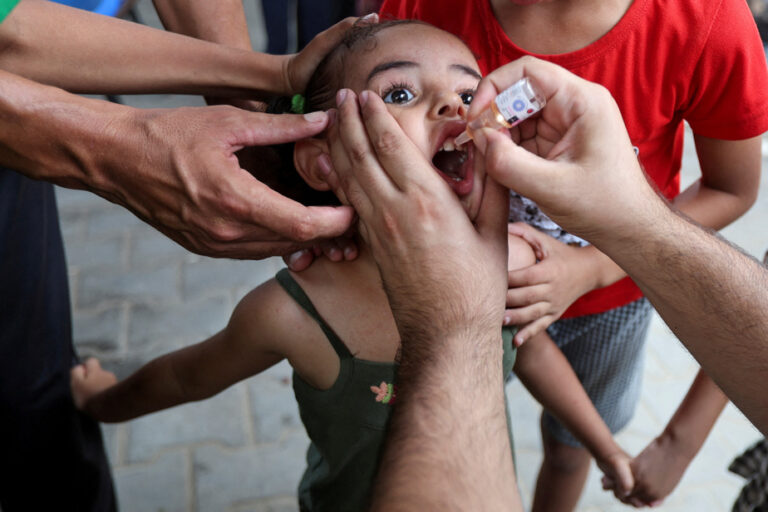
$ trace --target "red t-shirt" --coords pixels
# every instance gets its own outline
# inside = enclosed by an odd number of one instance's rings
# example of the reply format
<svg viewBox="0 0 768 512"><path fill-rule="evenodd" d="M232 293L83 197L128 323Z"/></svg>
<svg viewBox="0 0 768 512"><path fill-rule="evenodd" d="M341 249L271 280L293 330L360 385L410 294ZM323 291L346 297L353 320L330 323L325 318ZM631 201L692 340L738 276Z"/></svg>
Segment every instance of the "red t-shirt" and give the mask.
<svg viewBox="0 0 768 512"><path fill-rule="evenodd" d="M646 171L666 197L671 199L679 193L685 119L696 134L717 139L736 140L754 137L768 130L768 71L763 47L754 21L745 0L635 0L620 21L602 38L582 49L567 54L539 55L525 51L510 41L495 17L488 0L385 0L381 11L382 17L413 18L428 22L460 37L476 55L484 74L526 54L553 62L588 80L602 84L610 90L619 106L632 142ZM598 313L626 304L641 297L642 293L628 277L614 284L588 293L575 302L562 317L570 317Z"/></svg>

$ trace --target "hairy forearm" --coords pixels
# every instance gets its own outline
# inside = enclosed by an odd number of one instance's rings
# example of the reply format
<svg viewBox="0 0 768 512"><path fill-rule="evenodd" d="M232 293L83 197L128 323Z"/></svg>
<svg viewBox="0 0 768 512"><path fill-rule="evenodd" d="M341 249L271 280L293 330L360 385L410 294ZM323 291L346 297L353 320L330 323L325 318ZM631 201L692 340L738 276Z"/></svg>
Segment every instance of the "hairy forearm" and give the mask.
<svg viewBox="0 0 768 512"><path fill-rule="evenodd" d="M693 458L703 445L720 414L728 402L727 398L712 380L700 369L688 392L662 434L667 436L686 447L689 456Z"/></svg>
<svg viewBox="0 0 768 512"><path fill-rule="evenodd" d="M516 488L505 413L501 364L501 336L475 333L449 339L418 340L423 346L411 349L404 343L401 367L398 373L398 394L374 493L372 510L522 510Z"/></svg>
<svg viewBox="0 0 768 512"><path fill-rule="evenodd" d="M45 1L23 0L0 27L0 68L41 83L57 86L72 92L109 94L152 93L206 94L231 97L261 97L284 92L283 58L219 45L68 7Z"/></svg>
<svg viewBox="0 0 768 512"><path fill-rule="evenodd" d="M207 0L152 0L165 28L171 31L204 40L246 50L252 49L242 0L218 0L214 2Z"/></svg>
<svg viewBox="0 0 768 512"><path fill-rule="evenodd" d="M521 381L538 402L561 421L591 453L599 461L621 450L614 440L610 431L600 416L567 360L552 340L542 336L530 340L518 349L518 355L514 370Z"/></svg>
<svg viewBox="0 0 768 512"><path fill-rule="evenodd" d="M650 198L644 207L648 210L637 217L645 220L628 225L619 233L596 233L593 239L597 246L628 271L673 331L698 361L704 370L763 433L768 433L768 401L765 397L764 386L768 376L768 271L757 261L673 211L658 198Z"/></svg>

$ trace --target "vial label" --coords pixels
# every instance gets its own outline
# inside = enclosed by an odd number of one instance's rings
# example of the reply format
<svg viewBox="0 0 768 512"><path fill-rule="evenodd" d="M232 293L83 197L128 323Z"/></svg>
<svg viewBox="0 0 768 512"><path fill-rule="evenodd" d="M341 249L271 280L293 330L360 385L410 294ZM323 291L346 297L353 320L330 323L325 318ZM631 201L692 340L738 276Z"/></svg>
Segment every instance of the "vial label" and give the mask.
<svg viewBox="0 0 768 512"><path fill-rule="evenodd" d="M511 125L515 125L531 116L540 110L543 106L542 102L538 99L530 84L529 79L525 78L517 82L507 89L498 94L495 100L496 107L504 119Z"/></svg>

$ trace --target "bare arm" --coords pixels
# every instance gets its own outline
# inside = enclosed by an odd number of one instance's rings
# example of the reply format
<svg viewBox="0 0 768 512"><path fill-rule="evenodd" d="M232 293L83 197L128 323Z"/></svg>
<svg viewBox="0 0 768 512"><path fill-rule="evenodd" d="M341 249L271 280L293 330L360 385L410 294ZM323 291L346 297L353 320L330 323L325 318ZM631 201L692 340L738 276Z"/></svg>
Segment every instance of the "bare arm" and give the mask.
<svg viewBox="0 0 768 512"><path fill-rule="evenodd" d="M518 355L514 369L515 373L537 401L560 420L585 446L598 461L605 461L622 451L615 442L610 431L599 415L566 358L548 335L540 334L518 349Z"/></svg>
<svg viewBox="0 0 768 512"><path fill-rule="evenodd" d="M586 238L618 264L635 280L663 318L714 381L763 433L768 433L768 401L763 389L768 373L768 271L760 263L671 209L649 186L637 163L615 103L604 88L584 81L558 67L532 59L521 59L489 75L480 85L471 109L478 113L500 89L524 75L533 76L546 91L548 102L541 117L530 125L532 136L526 142L527 151L499 133L484 130L477 142L486 156L489 172L502 183L514 184L518 191L532 198L557 222L570 231ZM591 205L603 204L599 214Z"/></svg>
<svg viewBox="0 0 768 512"><path fill-rule="evenodd" d="M252 48L243 6L243 0L220 0L213 2L206 0L152 0L165 28L174 32L244 50L251 50Z"/></svg>
<svg viewBox="0 0 768 512"><path fill-rule="evenodd" d="M270 301L274 300L275 282L268 282L248 294L236 308L226 328L204 341L165 355L151 361L123 381L101 390L98 365L88 362L72 369L72 387L76 405L101 422L120 422L185 403L209 398L237 382L259 373L283 359L284 355L279 328L279 313L270 308Z"/></svg>
<svg viewBox="0 0 768 512"><path fill-rule="evenodd" d="M733 141L714 139L694 134L694 138L701 169L702 177L676 197L673 201L675 207L703 226L719 230L740 217L754 204L759 189L761 166L761 152L762 136Z"/></svg>
<svg viewBox="0 0 768 512"><path fill-rule="evenodd" d="M636 486L629 499L636 498L646 504L658 504L674 490L691 462L703 445L721 412L728 402L727 398L717 386L703 371L699 371L686 396L662 433L649 444L632 462L633 473L636 479Z"/></svg>
<svg viewBox="0 0 768 512"><path fill-rule="evenodd" d="M57 4L39 0L22 0L0 26L0 68L39 82L57 86L76 93L130 93L169 92L187 94L217 94L221 96L261 97L266 95L294 93L292 85L286 83L285 58L240 49L230 48Z"/></svg>

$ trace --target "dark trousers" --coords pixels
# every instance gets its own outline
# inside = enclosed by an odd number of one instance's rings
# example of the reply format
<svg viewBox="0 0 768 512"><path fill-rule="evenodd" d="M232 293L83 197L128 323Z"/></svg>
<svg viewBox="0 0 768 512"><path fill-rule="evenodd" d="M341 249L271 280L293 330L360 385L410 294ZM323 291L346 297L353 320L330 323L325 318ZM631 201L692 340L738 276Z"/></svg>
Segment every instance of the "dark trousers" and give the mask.
<svg viewBox="0 0 768 512"><path fill-rule="evenodd" d="M69 370L76 357L72 342L70 308L66 267L53 187L49 184L30 180L10 170L0 169L0 506L3 512L70 511L106 512L117 510L111 476L98 423L76 410L72 401L69 384Z"/></svg>

